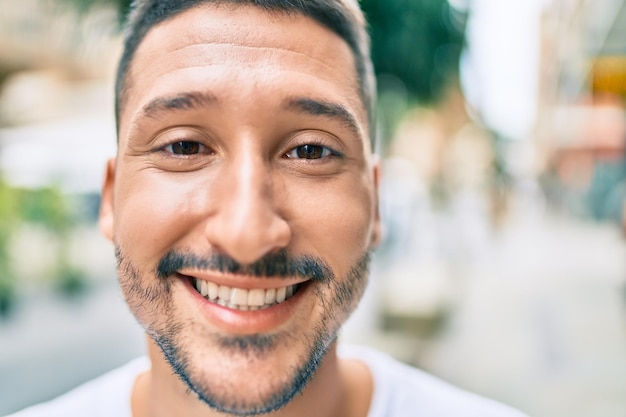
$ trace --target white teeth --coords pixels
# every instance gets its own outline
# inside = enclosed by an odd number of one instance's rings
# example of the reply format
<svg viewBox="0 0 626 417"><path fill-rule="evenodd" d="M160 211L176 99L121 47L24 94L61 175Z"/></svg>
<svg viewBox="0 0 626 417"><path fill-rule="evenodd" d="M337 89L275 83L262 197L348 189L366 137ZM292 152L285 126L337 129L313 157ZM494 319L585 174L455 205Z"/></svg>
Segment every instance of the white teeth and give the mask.
<svg viewBox="0 0 626 417"><path fill-rule="evenodd" d="M212 300L216 300L218 297L219 290L219 286L217 284L210 282L208 282L208 286L209 298Z"/></svg>
<svg viewBox="0 0 626 417"><path fill-rule="evenodd" d="M248 291L248 296L247 303L249 306L253 306L258 307L263 306L265 303L265 290L261 289L253 289Z"/></svg>
<svg viewBox="0 0 626 417"><path fill-rule="evenodd" d="M223 286L219 286L218 295L219 299L221 299L227 302L230 300L231 294L231 288L229 287Z"/></svg>
<svg viewBox="0 0 626 417"><path fill-rule="evenodd" d="M277 289L276 294L276 302L279 303L285 301L286 297L286 288L284 287L280 287L282 288Z"/></svg>
<svg viewBox="0 0 626 417"><path fill-rule="evenodd" d="M208 282L206 281L202 281L201 284L201 289L200 291L203 296L207 297L209 292L208 289Z"/></svg>
<svg viewBox="0 0 626 417"><path fill-rule="evenodd" d="M265 304L274 304L276 301L276 289L274 289L273 288L265 291Z"/></svg>
<svg viewBox="0 0 626 417"><path fill-rule="evenodd" d="M194 286L203 297L222 306L237 310L246 311L253 311L270 307L276 304L281 303L290 298L295 293L296 289L295 285L280 288L262 289L249 289L235 288L216 284L211 282L195 279Z"/></svg>
<svg viewBox="0 0 626 417"><path fill-rule="evenodd" d="M233 304L243 306L247 306L248 304L248 291L244 289L237 288L233 288L231 292L231 296L230 301Z"/></svg>

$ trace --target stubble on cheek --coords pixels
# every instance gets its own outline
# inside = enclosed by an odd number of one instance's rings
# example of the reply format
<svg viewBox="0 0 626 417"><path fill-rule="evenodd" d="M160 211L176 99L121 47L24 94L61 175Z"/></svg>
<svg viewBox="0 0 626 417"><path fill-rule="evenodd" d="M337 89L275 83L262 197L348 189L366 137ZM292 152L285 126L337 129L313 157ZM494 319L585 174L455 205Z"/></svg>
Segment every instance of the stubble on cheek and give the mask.
<svg viewBox="0 0 626 417"><path fill-rule="evenodd" d="M130 310L148 334L155 338L156 332L165 331L169 333L175 332L176 328L168 317L172 317L174 306L172 302L172 285L169 278L157 278L156 275L146 276L139 271L120 247L116 245L115 252L117 263L118 280L125 300Z"/></svg>
<svg viewBox="0 0 626 417"><path fill-rule="evenodd" d="M335 332L357 307L359 302L362 297L368 282L369 268L372 257L372 252L367 250L350 269L347 274L343 279L333 279L329 284L328 293L331 295L325 295L320 287L315 289L315 293L321 305L323 312L323 319L321 324L327 327L336 327Z"/></svg>

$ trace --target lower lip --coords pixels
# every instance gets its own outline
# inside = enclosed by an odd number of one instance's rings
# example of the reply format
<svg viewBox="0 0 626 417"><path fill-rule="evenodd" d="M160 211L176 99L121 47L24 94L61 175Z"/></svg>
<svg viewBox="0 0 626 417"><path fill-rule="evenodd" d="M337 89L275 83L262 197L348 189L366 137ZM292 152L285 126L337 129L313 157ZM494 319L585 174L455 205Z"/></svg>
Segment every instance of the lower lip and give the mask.
<svg viewBox="0 0 626 417"><path fill-rule="evenodd" d="M267 308L253 311L243 311L231 309L217 304L206 299L199 293L195 289L191 279L181 276L184 285L198 304L201 312L207 319L211 323L222 330L230 334L243 335L266 333L272 332L277 330L294 316L294 311L304 298L305 293L309 291L310 284L304 285L291 297L285 301Z"/></svg>

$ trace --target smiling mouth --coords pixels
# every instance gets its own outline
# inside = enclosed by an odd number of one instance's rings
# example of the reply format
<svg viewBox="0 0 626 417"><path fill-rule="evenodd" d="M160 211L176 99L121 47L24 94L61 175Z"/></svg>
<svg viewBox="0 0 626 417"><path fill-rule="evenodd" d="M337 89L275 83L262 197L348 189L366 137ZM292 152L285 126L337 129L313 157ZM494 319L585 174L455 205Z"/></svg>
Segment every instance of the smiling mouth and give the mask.
<svg viewBox="0 0 626 417"><path fill-rule="evenodd" d="M275 288L265 289L245 289L216 284L208 281L192 278L193 287L208 301L231 309L242 311L254 311L268 308L281 303L289 299L301 289L304 283Z"/></svg>

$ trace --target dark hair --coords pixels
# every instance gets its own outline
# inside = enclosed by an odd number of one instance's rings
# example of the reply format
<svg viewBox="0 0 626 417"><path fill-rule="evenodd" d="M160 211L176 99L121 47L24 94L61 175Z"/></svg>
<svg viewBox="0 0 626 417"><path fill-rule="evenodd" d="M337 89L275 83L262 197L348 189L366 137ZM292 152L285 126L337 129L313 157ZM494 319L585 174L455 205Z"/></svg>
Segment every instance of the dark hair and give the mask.
<svg viewBox="0 0 626 417"><path fill-rule="evenodd" d="M117 69L115 92L115 109L118 132L120 114L129 82L128 75L133 58L140 44L151 28L162 22L196 6L207 3L255 5L271 12L299 13L313 19L338 35L348 44L355 60L361 98L368 117L370 138L373 144L375 128L375 82L369 48L369 37L367 33L365 19L356 0L134 0L128 19L123 52Z"/></svg>

